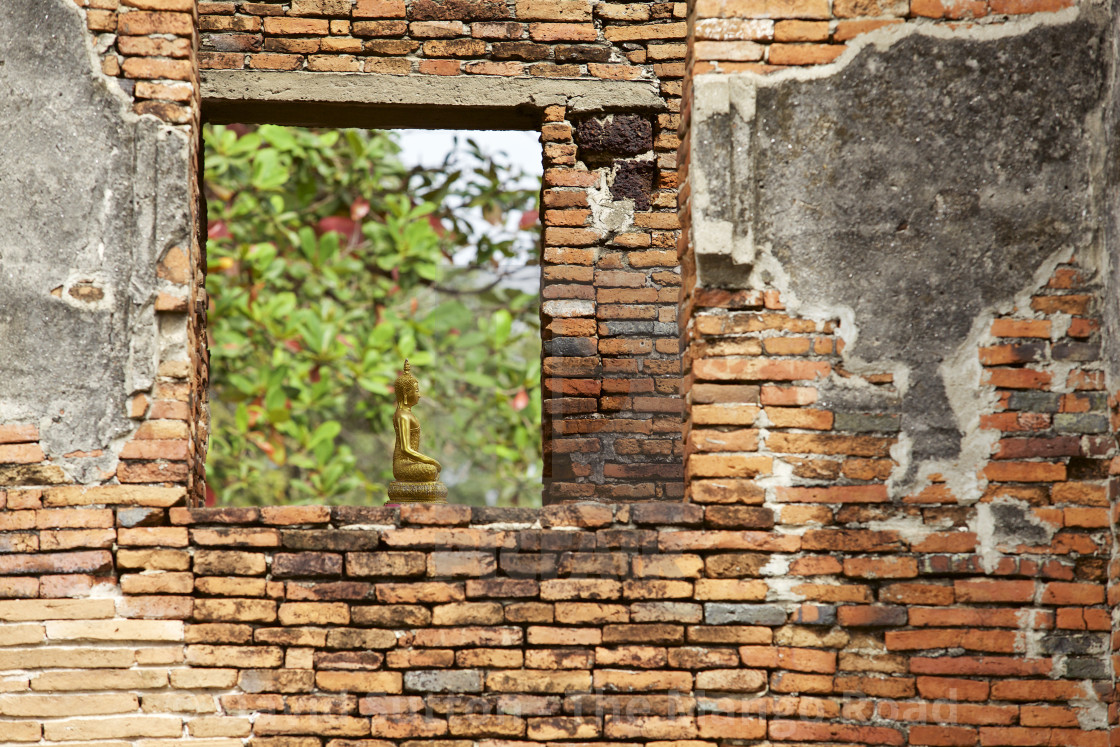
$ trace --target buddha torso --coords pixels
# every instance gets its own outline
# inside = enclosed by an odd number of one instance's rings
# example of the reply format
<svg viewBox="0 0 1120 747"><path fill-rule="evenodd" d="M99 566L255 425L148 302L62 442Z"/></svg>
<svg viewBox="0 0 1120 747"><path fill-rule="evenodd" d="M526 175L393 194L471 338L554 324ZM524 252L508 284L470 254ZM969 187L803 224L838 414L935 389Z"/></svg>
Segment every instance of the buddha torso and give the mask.
<svg viewBox="0 0 1120 747"><path fill-rule="evenodd" d="M397 409L394 419L394 426L397 432L398 438L393 454L393 475L396 480L404 482L430 482L437 479L439 472L439 467L432 464L418 461L399 446L399 440L403 430L407 435L407 442L413 451L419 452L421 428L419 423L410 410Z"/></svg>

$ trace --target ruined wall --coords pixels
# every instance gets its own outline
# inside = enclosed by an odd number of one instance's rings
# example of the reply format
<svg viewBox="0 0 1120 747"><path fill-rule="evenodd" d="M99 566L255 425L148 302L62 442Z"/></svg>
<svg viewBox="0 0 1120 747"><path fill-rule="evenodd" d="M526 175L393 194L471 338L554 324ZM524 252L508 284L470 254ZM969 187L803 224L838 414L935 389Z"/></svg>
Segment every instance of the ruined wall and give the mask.
<svg viewBox="0 0 1120 747"><path fill-rule="evenodd" d="M750 742L943 745L1108 744L1106 711L1112 688L1107 656L1109 620L1099 562L1089 551L1100 542L1103 508L1068 509L1063 543L1084 553L1080 558L1055 553L1046 561L1008 555L981 577L976 532L935 521L951 510L914 508L905 522L889 522L860 507L846 507L830 522L800 506L572 505L533 510L456 507L202 509L160 508L174 493L135 493L150 508L64 508L119 497L108 488L8 492L4 520L44 542L82 535L107 537L106 550L70 554L66 568L47 562L62 555L0 556L8 596L73 596L86 598L0 600L0 733L5 743L143 740L142 744L280 747L434 747L483 743L651 744L701 747ZM73 593L79 577L94 594Z"/></svg>
<svg viewBox="0 0 1120 747"><path fill-rule="evenodd" d="M1015 602L1018 632L1002 644L1026 670L999 669L999 677L1044 677L1033 691L1037 700L1068 701L1072 682L1096 682L1096 717L1076 721L1081 728L1105 729L1114 676L1106 642L1112 626L1105 594L1115 550L1110 521L1110 467L1117 452L1109 358L1112 247L1104 231L1112 187L1105 173L1114 54L1112 21L1100 6L1016 3L798 5L803 23L780 19L767 4L697 2L682 129L682 264L687 496L700 503L757 503L778 508L775 532L826 524L836 527L835 560L817 567L823 583L808 599L911 604L908 618L868 617L888 626L883 643L912 651L905 672L969 678L995 671L987 658L966 658L970 647L998 646L995 631L962 628L995 626L993 604ZM997 713L1014 698L994 684L973 694L991 707L978 733L967 716L945 715L937 729L910 730L911 745L1038 744L1053 738L1053 709ZM850 589L868 550L867 531L899 531L919 556L916 567L884 557L871 576L904 580L937 569L953 579L953 589L901 580ZM1035 587L1061 566L1073 600L1094 610L1037 618L1037 604L1059 597ZM941 630L917 632L916 605L937 603ZM931 707L943 696L918 680L917 707ZM782 69L795 48L811 68ZM886 693L878 682L856 688L869 697ZM851 712L852 723L873 721L870 710ZM1040 641L1054 635L1079 637L1055 646Z"/></svg>
<svg viewBox="0 0 1120 747"><path fill-rule="evenodd" d="M676 190L676 135L685 50L685 3L594 3L589 0L542 2L436 2L432 0L299 0L289 3L203 2L198 5L204 97L218 118L257 117L287 122L540 129L544 152L542 287L546 502L565 499L652 500L681 499L677 241ZM253 104L258 91L268 91L269 104ZM360 115L362 101L380 103Z"/></svg>
<svg viewBox="0 0 1120 747"><path fill-rule="evenodd" d="M196 167L197 74L193 56L193 3L180 0L126 5L101 1L83 12L70 1L19 1L5 4L0 14L3 37L0 108L6 138L0 159L0 212L7 227L0 241L0 346L6 353L0 384L0 486L117 483L123 484L186 483L201 466L192 459L206 439L197 386L199 323L188 311L201 289L200 254L193 235L196 209L190 182Z"/></svg>
<svg viewBox="0 0 1120 747"><path fill-rule="evenodd" d="M150 157L163 163L154 182L148 164L129 164L116 123L111 133L82 132L70 142L76 158L83 148L117 147L119 164L89 175L91 183L136 185L146 191L130 199L122 190L106 190L102 201L82 182L58 188L66 221L26 199L24 179L10 181L12 218L31 232L78 224L88 236L39 236L38 244L84 252L93 266L105 259L96 237L112 238L114 253L97 271L39 250L11 236L13 263L32 255L75 276L16 278L8 313L16 318L30 300L44 307L38 318L55 323L55 307L98 312L116 327L97 330L98 354L73 343L44 353L35 335L62 331L11 326L7 337L28 373L9 382L13 403L3 417L12 427L0 464L21 464L1 484L126 483L187 485L194 501L202 495L207 426L204 268L196 215L197 125L205 96L215 118L292 122L308 125L510 127L540 130L545 159L542 313L545 332L546 499L673 500L681 498L679 366L676 317L678 299L675 135L683 62L683 5L601 6L593 18L590 2L516 8L354 3L195 3L188 0L97 0L78 12L72 2L16 3L6 12L10 26L63 34L70 56L65 71L13 48L26 67L21 83L32 109L9 98L10 118L42 117L38 140L46 149L68 136L48 98L49 80L81 79L106 94L72 116L132 120L129 111L161 117L167 134ZM428 97L406 106L414 120L397 117L404 74ZM14 148L7 150L13 167L35 170L43 159ZM291 91L313 99L269 108L265 95ZM84 219L94 207L126 230ZM112 200L128 207L147 199L150 213L133 217ZM313 98L338 89L346 96L333 102ZM463 105L449 122L447 101ZM81 194L83 201L65 199L65 187ZM35 182L34 188L49 194L54 185ZM120 304L131 297L131 322ZM509 92L492 84L509 79ZM145 117L135 127L157 126ZM62 371L44 380L41 370Z"/></svg>

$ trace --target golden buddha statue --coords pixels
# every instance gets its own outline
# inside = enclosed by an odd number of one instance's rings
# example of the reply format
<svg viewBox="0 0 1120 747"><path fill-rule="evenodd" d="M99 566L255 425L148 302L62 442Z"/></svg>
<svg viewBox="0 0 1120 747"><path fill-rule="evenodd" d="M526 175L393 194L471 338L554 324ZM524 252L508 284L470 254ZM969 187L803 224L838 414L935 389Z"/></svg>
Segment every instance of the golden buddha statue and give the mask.
<svg viewBox="0 0 1120 747"><path fill-rule="evenodd" d="M389 503L446 503L447 487L437 479L441 470L440 462L419 452L421 430L419 422L412 412L412 408L420 399L419 382L411 372L407 358L404 363L404 370L395 381L396 408L393 419L395 435L393 455L393 475L395 479L388 486Z"/></svg>

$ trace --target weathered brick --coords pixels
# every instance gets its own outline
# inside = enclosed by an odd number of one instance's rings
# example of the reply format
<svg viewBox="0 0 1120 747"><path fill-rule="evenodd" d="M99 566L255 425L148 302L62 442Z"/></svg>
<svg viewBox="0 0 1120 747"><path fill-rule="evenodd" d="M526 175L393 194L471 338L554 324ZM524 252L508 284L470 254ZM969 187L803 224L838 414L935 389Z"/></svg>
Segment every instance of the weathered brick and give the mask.
<svg viewBox="0 0 1120 747"><path fill-rule="evenodd" d="M543 670L539 671L529 670L495 670L486 673L486 690L497 692L528 693L565 693L586 691L590 689L592 682L591 672L577 671L568 672Z"/></svg>

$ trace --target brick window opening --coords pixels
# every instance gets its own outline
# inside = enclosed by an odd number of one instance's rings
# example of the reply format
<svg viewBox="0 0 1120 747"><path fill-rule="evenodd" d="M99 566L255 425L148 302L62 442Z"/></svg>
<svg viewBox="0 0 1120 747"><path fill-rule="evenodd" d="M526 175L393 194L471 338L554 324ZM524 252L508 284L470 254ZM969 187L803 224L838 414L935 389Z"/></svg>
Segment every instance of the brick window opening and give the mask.
<svg viewBox="0 0 1120 747"><path fill-rule="evenodd" d="M405 357L421 382L423 398L416 411L424 430L421 451L441 461L453 503L540 506L542 488L539 228L540 148L535 134L314 129L233 124L205 126L204 149L210 373L206 503L219 505L322 504L382 504L391 474L393 383Z"/></svg>

